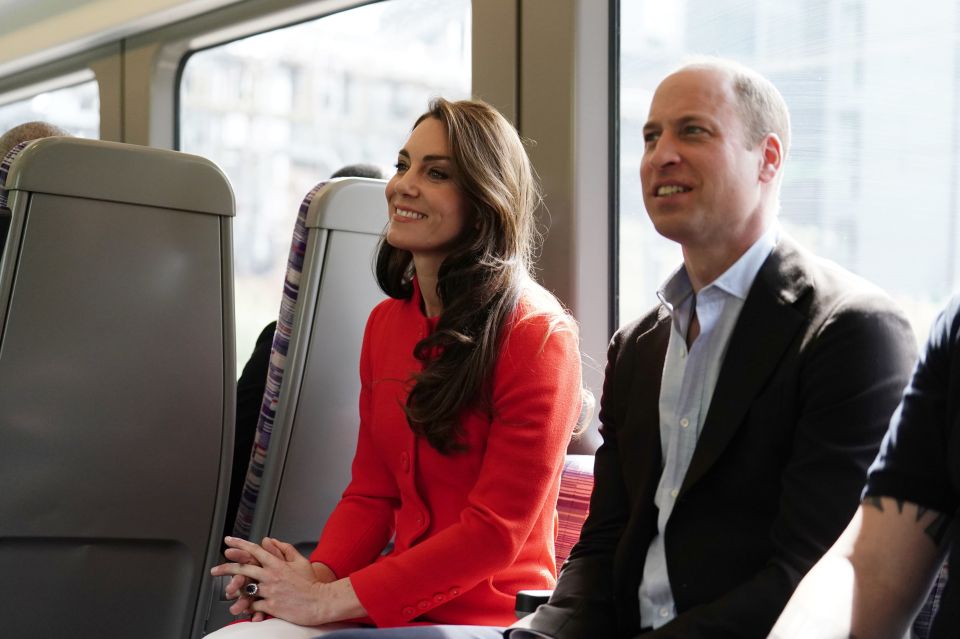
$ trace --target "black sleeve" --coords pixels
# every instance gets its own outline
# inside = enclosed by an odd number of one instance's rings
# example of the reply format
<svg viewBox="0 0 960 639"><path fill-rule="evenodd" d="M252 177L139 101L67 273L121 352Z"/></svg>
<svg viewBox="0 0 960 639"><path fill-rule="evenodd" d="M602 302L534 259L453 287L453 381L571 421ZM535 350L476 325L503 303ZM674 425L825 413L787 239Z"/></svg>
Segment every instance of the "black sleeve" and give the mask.
<svg viewBox="0 0 960 639"><path fill-rule="evenodd" d="M233 460L226 518L224 528L224 536L232 534L248 464L253 446L268 372L273 338L278 323L272 322L266 326L258 337L252 354L245 366L237 383L235 428Z"/></svg>
<svg viewBox="0 0 960 639"><path fill-rule="evenodd" d="M864 496L886 496L904 500L948 515L958 509L958 495L951 488L948 457L950 433L958 426L957 396L960 387L954 378L960 374L960 350L957 337L960 324L960 297L956 297L935 321L925 348L899 406L895 412L877 458L871 467Z"/></svg>

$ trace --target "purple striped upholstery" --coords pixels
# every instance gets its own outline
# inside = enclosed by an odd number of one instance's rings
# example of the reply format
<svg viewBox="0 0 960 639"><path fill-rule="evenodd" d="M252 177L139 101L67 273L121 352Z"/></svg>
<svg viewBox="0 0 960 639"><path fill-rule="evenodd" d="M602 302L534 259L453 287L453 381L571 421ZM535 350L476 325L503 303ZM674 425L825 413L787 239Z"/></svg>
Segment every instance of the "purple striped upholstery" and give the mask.
<svg viewBox="0 0 960 639"><path fill-rule="evenodd" d="M20 152L34 140L27 140L16 145L7 152L0 164L0 208L5 208L8 204L8 192L5 186L7 176L10 168L13 162Z"/></svg>
<svg viewBox="0 0 960 639"><path fill-rule="evenodd" d="M581 529L589 510L589 501L593 486L593 475L594 455L567 455L561 477L561 482L557 505L559 523L555 551L555 555L558 569L563 564L579 537Z"/></svg>
<svg viewBox="0 0 960 639"><path fill-rule="evenodd" d="M948 578L948 562L945 560L938 574L931 590L927 598L914 621L912 628L912 637L916 639L927 639L931 629L933 620L939 608L941 600Z"/></svg>
<svg viewBox="0 0 960 639"><path fill-rule="evenodd" d="M258 422L257 430L233 530L233 536L249 539L254 511L259 492L264 466L272 432L285 366L293 319L298 297L307 239L306 216L313 198L320 189L329 182L325 181L316 185L304 198L300 206L293 233L277 327L273 340L267 379Z"/></svg>

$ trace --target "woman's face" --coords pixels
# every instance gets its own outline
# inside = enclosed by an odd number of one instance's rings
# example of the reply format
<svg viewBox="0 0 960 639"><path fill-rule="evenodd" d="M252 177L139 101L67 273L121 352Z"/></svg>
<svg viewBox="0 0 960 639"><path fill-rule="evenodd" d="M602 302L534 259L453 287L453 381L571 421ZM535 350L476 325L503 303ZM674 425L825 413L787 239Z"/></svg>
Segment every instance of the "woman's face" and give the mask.
<svg viewBox="0 0 960 639"><path fill-rule="evenodd" d="M418 263L426 259L434 260L437 267L450 252L467 224L468 202L456 180L456 171L448 141L446 127L441 121L429 116L416 126L399 155L396 172L387 184L385 193L388 204L389 223L386 233L387 242L393 247L411 252Z"/></svg>

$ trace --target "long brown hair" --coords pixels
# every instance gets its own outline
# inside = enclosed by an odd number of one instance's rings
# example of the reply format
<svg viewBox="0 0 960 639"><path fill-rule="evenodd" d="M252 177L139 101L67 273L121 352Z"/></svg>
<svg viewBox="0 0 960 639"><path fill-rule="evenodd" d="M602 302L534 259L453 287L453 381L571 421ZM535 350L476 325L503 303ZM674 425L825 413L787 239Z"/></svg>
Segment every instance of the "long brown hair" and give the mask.
<svg viewBox="0 0 960 639"><path fill-rule="evenodd" d="M405 408L408 424L437 450L446 454L462 449L460 415L468 406L492 410L489 383L498 353L499 339L504 323L517 306L521 290L530 277L530 267L539 238L533 214L542 197L519 135L510 123L490 105L480 101L449 101L439 98L430 103L429 110L418 119L414 128L427 118L434 118L445 124L458 182L470 206L464 233L438 270L437 292L443 306L435 332L416 344L413 355L424 364L423 370L412 375L413 384ZM382 238L375 267L378 282L386 294L396 299L409 299L412 294L413 265L411 252L392 247Z"/></svg>

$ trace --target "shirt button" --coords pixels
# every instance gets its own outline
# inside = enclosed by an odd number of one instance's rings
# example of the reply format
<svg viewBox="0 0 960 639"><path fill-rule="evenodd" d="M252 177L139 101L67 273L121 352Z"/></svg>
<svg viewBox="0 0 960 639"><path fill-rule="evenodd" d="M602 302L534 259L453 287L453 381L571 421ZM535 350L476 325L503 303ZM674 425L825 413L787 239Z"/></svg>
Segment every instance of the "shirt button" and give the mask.
<svg viewBox="0 0 960 639"><path fill-rule="evenodd" d="M428 600L424 599L425 600L421 600L418 604L418 606L421 610L425 610L430 607L430 603Z"/></svg>
<svg viewBox="0 0 960 639"><path fill-rule="evenodd" d="M669 616L669 611L666 607L659 609L659 613L662 618L665 618Z"/></svg>
<svg viewBox="0 0 960 639"><path fill-rule="evenodd" d="M414 608L407 606L409 607L405 607L402 611L402 614L406 617L412 617L416 612Z"/></svg>
<svg viewBox="0 0 960 639"><path fill-rule="evenodd" d="M673 489L672 491L671 489L670 495L674 498L676 498L677 497L679 492L678 489Z"/></svg>
<svg viewBox="0 0 960 639"><path fill-rule="evenodd" d="M685 417L680 420L680 423L681 427L686 428L689 426L689 419Z"/></svg>

